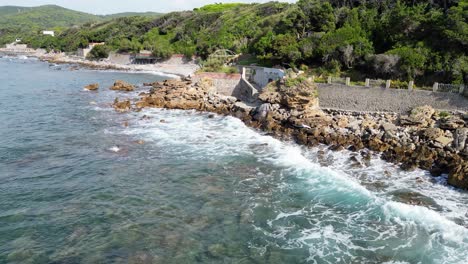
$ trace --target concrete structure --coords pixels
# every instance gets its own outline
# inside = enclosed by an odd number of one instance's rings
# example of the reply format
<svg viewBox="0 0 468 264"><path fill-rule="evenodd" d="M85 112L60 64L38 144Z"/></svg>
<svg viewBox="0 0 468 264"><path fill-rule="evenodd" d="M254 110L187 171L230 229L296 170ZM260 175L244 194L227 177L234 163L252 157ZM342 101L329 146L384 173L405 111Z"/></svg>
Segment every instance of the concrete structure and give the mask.
<svg viewBox="0 0 468 264"><path fill-rule="evenodd" d="M141 50L138 54L134 55L132 59L132 64L152 64L156 63L157 59L157 58L153 56L152 52L147 50Z"/></svg>
<svg viewBox="0 0 468 264"><path fill-rule="evenodd" d="M18 44L18 42L12 42L14 43L7 44L6 43L5 48L1 48L0 51L0 52L11 53L22 53L26 54L31 53L35 53L36 51L36 50L29 48L28 48L26 44Z"/></svg>
<svg viewBox="0 0 468 264"><path fill-rule="evenodd" d="M46 30L42 31L43 36L44 35L48 35L54 37L55 36L55 32L53 31L49 31Z"/></svg>
<svg viewBox="0 0 468 264"><path fill-rule="evenodd" d="M118 53L114 52L110 52L109 55L108 61L111 63L126 65L127 65L131 64L132 60L132 56L129 54Z"/></svg>
<svg viewBox="0 0 468 264"><path fill-rule="evenodd" d="M105 42L102 42L98 43L89 43L88 47L83 49L78 49L77 54L77 55L81 57L86 58L89 53L95 46L104 45L105 45Z"/></svg>
<svg viewBox="0 0 468 264"><path fill-rule="evenodd" d="M6 49L8 49L23 50L28 49L26 44L18 44L15 42L16 43L6 44Z"/></svg>
<svg viewBox="0 0 468 264"><path fill-rule="evenodd" d="M241 74L235 74L213 73L199 73L192 77L194 81L197 81L204 78L211 79L215 88L217 93L227 96L233 96L245 102L252 102L254 99L256 94L258 94L258 88L247 80L245 68L244 67Z"/></svg>
<svg viewBox="0 0 468 264"><path fill-rule="evenodd" d="M268 83L281 79L285 76L285 72L281 69L269 68L253 66L245 67L245 69L251 73L247 73L246 77L250 83L254 83L255 84L261 89L268 85Z"/></svg>

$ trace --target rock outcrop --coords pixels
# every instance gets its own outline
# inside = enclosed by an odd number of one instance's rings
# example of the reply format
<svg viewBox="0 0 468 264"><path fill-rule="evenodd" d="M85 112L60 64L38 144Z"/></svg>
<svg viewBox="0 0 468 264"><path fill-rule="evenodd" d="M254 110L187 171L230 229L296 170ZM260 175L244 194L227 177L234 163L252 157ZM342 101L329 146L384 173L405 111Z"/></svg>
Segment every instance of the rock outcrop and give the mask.
<svg viewBox="0 0 468 264"><path fill-rule="evenodd" d="M120 102L118 98L115 98L113 105L114 109L119 112L126 112L131 110L132 108L131 102L129 100L121 101Z"/></svg>
<svg viewBox="0 0 468 264"><path fill-rule="evenodd" d="M171 80L152 84L152 89L147 93L140 94L141 98L133 107L137 109L152 107L175 109L193 109L234 116L242 120L249 126L263 130L279 138L294 138L298 143L310 146L325 144L334 150L348 149L356 152L365 148L380 153L383 159L395 163L408 170L420 168L430 171L434 176L449 174L448 184L468 190L468 131L465 114L461 113L440 118L438 112L429 106L424 106L413 109L409 115L401 116L391 113L364 113L329 110L320 110L315 85L305 80L293 81L283 80L270 85L258 96L259 100L255 106L247 105L233 97L218 95L209 79L194 83L189 80L181 81ZM127 111L131 106L129 101L117 102L113 106L120 111ZM363 167L365 163L357 164Z"/></svg>
<svg viewBox="0 0 468 264"><path fill-rule="evenodd" d="M118 81L115 81L114 85L110 87L111 90L124 91L134 91L135 87L133 85L121 80L116 80Z"/></svg>
<svg viewBox="0 0 468 264"><path fill-rule="evenodd" d="M99 84L97 83L93 83L95 84L90 84L84 87L86 90L94 91L99 89Z"/></svg>

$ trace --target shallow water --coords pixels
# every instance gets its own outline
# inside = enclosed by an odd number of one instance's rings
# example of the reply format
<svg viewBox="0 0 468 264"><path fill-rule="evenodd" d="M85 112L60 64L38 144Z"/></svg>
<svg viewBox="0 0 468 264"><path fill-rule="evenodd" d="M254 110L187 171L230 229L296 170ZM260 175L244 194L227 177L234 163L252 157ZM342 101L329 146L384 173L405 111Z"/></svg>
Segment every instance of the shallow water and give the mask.
<svg viewBox="0 0 468 264"><path fill-rule="evenodd" d="M67 66L54 66L31 60L8 59L0 59L0 211L0 263L425 263L468 263L468 194L446 186L443 178L432 178L424 171L404 172L374 156L369 162L356 155L358 162L350 160L351 152L330 152L323 147L306 149L289 142L282 142L248 128L240 120L230 117L209 118L207 114L194 112L151 109L136 113L118 114L108 105L116 97L134 97L145 88L125 95L107 89L115 79L122 79L136 84L166 78L152 75L89 71L69 71ZM99 93L83 91L82 86L96 82L102 84Z"/></svg>

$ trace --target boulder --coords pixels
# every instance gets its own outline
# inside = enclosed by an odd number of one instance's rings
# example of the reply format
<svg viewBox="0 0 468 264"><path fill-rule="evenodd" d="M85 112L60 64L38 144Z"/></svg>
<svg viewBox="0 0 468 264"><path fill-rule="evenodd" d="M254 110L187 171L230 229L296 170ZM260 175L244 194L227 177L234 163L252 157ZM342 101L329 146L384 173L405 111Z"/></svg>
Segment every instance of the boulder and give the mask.
<svg viewBox="0 0 468 264"><path fill-rule="evenodd" d="M261 101L266 102L272 104L279 104L281 101L281 94L275 91L271 91L265 90L265 91L261 93L258 97Z"/></svg>
<svg viewBox="0 0 468 264"><path fill-rule="evenodd" d="M455 130L458 128L464 127L465 123L462 119L456 116L452 116L450 117L441 119L439 124L440 128L450 130Z"/></svg>
<svg viewBox="0 0 468 264"><path fill-rule="evenodd" d="M121 80L117 80L112 87L110 87L111 90L124 91L134 91L135 87L133 85Z"/></svg>
<svg viewBox="0 0 468 264"><path fill-rule="evenodd" d="M451 171L448 178L448 183L453 186L467 190L468 190L468 161L466 160L457 160L452 163L454 163L454 167Z"/></svg>
<svg viewBox="0 0 468 264"><path fill-rule="evenodd" d="M131 102L129 100L121 101L120 102L118 98L117 97L114 101L113 106L116 111L121 112L125 112L131 110Z"/></svg>
<svg viewBox="0 0 468 264"><path fill-rule="evenodd" d="M447 146L454 141L452 140L454 139L443 136L442 136L435 138L433 144L434 146L439 148L443 148Z"/></svg>
<svg viewBox="0 0 468 264"><path fill-rule="evenodd" d="M420 106L422 107L417 107L413 109L410 113L410 115L402 116L400 118L400 124L406 126L411 126L426 127L431 126L434 122L432 119L433 114L434 116L435 110L430 106Z"/></svg>
<svg viewBox="0 0 468 264"><path fill-rule="evenodd" d="M438 128L428 128L424 130L423 129L421 135L425 138L429 140L435 140L435 139L443 136L444 135L444 131L442 129Z"/></svg>
<svg viewBox="0 0 468 264"><path fill-rule="evenodd" d="M95 84L90 84L84 87L85 89L90 91L94 91L99 89L99 84L97 83L93 83Z"/></svg>
<svg viewBox="0 0 468 264"><path fill-rule="evenodd" d="M265 103L261 105L254 110L253 117L254 119L261 122L265 120L268 114L271 110L271 104L269 103Z"/></svg>
<svg viewBox="0 0 468 264"><path fill-rule="evenodd" d="M317 87L314 83L302 78L292 79L294 78L290 78L277 82L270 83L270 85L265 88L259 96L259 99L265 102L273 104L279 104L286 109L295 110L298 112L304 112L306 113L311 110L315 110L319 109L319 102L317 94Z"/></svg>
<svg viewBox="0 0 468 264"><path fill-rule="evenodd" d="M397 130L397 126L392 123L386 122L382 124L381 127L384 131L389 132L393 132Z"/></svg>
<svg viewBox="0 0 468 264"><path fill-rule="evenodd" d="M465 128L459 128L455 131L454 136L454 141L453 146L455 151L459 152L465 149L466 144L467 146L468 140L468 128L464 127Z"/></svg>

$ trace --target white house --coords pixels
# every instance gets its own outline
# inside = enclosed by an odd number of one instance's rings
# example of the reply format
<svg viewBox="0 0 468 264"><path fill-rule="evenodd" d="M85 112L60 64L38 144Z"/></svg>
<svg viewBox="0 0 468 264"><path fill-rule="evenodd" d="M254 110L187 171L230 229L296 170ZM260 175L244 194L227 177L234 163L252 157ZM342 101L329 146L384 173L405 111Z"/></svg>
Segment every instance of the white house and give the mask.
<svg viewBox="0 0 468 264"><path fill-rule="evenodd" d="M46 31L42 31L43 36L44 35L48 35L54 37L55 36L55 32L54 31L50 31L44 30Z"/></svg>

